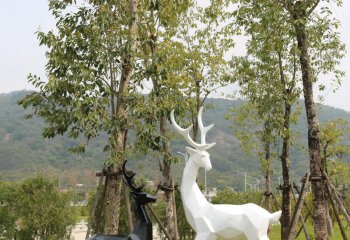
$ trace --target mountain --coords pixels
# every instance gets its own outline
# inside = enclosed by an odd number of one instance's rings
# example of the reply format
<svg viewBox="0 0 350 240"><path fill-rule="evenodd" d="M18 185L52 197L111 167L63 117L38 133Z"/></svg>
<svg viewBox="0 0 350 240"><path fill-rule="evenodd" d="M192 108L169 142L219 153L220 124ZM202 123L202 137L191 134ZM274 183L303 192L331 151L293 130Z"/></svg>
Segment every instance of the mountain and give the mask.
<svg viewBox="0 0 350 240"><path fill-rule="evenodd" d="M61 185L74 186L77 182L93 186L95 182L95 172L102 168L106 155L102 150L108 138L102 136L90 142L89 146L84 154L78 155L68 152L69 148L79 143L79 141L70 139L65 136L59 136L52 139L43 139L41 135L41 129L44 124L42 120L37 118L26 120L22 117L27 113L16 102L30 92L20 91L7 94L0 94L0 180L17 180L36 173L51 175L59 179ZM255 157L247 156L241 148L238 140L233 134L233 122L225 118L230 112L230 108L238 106L245 102L241 100L207 99L214 107L205 111L203 115L203 121L208 125L214 122L215 126L208 134L207 141L218 143L210 151L213 170L207 173L208 185L212 187L223 187L228 186L242 189L244 172L248 172L248 180L251 184L256 183L255 179L264 180L260 162ZM295 131L290 161L295 181L299 182L300 176L304 175L308 168L307 141L307 128L304 110L302 110L297 124L291 127ZM140 174L156 181L161 175L157 169L158 165L154 155L140 156L135 154L129 166ZM350 122L350 113L342 110L319 104L318 109L320 122L337 118L343 118ZM184 152L186 143L179 138L172 141L173 153ZM173 174L179 183L184 163L181 159L173 168ZM280 173L280 163L277 159L273 161L274 171L272 182L277 184ZM344 144L350 144L350 136L344 139ZM199 181L204 182L203 175L201 171ZM350 162L349 156L345 160Z"/></svg>

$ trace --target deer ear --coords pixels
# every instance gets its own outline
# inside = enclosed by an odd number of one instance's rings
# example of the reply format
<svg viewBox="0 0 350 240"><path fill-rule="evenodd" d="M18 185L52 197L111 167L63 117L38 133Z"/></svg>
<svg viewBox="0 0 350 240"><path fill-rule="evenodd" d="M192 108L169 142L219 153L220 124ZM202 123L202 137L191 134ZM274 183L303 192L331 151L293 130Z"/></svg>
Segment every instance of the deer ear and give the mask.
<svg viewBox="0 0 350 240"><path fill-rule="evenodd" d="M202 150L206 150L216 145L216 143L209 143L211 144L207 144L207 146Z"/></svg>
<svg viewBox="0 0 350 240"><path fill-rule="evenodd" d="M192 155L196 153L200 153L200 150L188 147L186 147L186 149L189 155Z"/></svg>

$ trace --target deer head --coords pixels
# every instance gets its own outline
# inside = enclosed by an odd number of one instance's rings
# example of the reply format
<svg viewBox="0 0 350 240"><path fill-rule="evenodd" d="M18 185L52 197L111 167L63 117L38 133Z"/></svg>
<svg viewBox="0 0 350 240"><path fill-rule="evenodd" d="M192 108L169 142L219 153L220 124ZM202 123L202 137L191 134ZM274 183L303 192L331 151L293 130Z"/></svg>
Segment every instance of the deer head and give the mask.
<svg viewBox="0 0 350 240"><path fill-rule="evenodd" d="M145 192L142 192L142 187L143 189L144 185L138 186L138 187L135 185L134 178L136 174L134 173L133 173L129 176L127 173L126 166L126 162L128 161L124 161L122 168L123 180L127 186L131 189L131 193L132 193L134 198L138 204L143 205L151 202L155 202L156 201L156 197L149 194Z"/></svg>
<svg viewBox="0 0 350 240"><path fill-rule="evenodd" d="M176 123L174 115L174 110L171 111L171 121L176 131L180 133L185 139L193 148L187 147L186 147L188 154L189 152L190 157L189 162L190 160L192 161L200 167L202 167L206 170L210 170L212 168L210 160L210 156L208 152L206 150L214 146L216 144L214 143L207 144L206 141L206 133L214 126L213 124L209 126L205 127L204 126L202 120L202 114L203 108L201 107L198 114L198 123L201 134L201 142L200 144L193 141L193 140L190 136L190 132L193 126L194 125L192 125L185 129L182 128Z"/></svg>

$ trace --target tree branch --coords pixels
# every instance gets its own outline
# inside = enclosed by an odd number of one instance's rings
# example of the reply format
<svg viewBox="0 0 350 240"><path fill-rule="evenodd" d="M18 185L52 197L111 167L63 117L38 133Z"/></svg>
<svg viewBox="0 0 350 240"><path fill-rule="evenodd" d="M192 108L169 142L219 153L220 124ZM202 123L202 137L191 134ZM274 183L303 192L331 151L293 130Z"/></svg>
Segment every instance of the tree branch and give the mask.
<svg viewBox="0 0 350 240"><path fill-rule="evenodd" d="M306 15L308 17L315 9L318 5L320 1L321 0L316 0L316 2L314 4L309 10Z"/></svg>
<svg viewBox="0 0 350 240"><path fill-rule="evenodd" d="M210 90L206 91L206 93L203 98L201 102L201 107L203 105L206 99L210 93L222 87L224 87L228 85L228 83L226 84L220 85L217 87Z"/></svg>

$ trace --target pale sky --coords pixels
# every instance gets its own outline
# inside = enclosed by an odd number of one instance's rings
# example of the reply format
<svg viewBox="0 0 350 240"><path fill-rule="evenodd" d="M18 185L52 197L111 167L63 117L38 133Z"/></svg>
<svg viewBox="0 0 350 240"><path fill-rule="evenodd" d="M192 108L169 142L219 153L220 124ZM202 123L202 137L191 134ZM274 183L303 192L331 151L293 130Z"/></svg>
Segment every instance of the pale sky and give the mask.
<svg viewBox="0 0 350 240"><path fill-rule="evenodd" d="M0 93L5 93L17 90L29 89L33 89L32 85L27 82L27 74L32 73L38 75L45 79L45 48L39 46L35 33L39 28L44 31L53 30L55 22L48 9L46 0L0 0L0 29L1 33L0 42ZM350 13L350 0L345 0L342 8L333 7L336 17L340 20L342 25L340 29L344 43L346 43L348 53L346 57L342 62L342 67L346 72L346 76L343 81L341 88L334 93L330 90L326 91L324 104L350 111Z"/></svg>

